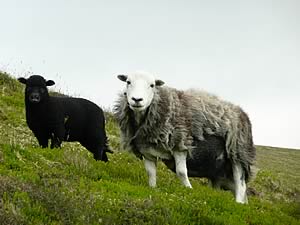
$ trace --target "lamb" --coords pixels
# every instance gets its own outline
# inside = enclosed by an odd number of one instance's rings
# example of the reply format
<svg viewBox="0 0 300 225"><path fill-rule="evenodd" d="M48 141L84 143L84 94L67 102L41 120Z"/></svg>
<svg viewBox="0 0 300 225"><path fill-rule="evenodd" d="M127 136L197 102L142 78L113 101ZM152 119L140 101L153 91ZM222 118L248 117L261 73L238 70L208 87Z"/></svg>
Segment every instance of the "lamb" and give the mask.
<svg viewBox="0 0 300 225"><path fill-rule="evenodd" d="M236 202L247 203L246 184L251 176L251 169L255 159L255 149L252 138L252 130L251 123L246 113L239 107L216 96L203 91L193 90L182 91L169 87L163 87L164 82L155 78L152 74L144 72L137 72L127 75L117 75L120 80L127 83L125 92L120 95L115 105L114 112L121 130L121 143L124 148L130 150L138 157L144 160L145 169L149 177L149 187L156 187L156 168L157 160L161 159L169 169L174 171L186 187L192 187L188 177L207 177L213 187L231 190L235 197Z"/></svg>
<svg viewBox="0 0 300 225"><path fill-rule="evenodd" d="M47 86L51 86L56 83L52 80L45 80L41 75L32 75L27 79L23 77L18 78L18 81L26 85L25 92L25 100L26 118L27 124L34 134L38 141L40 146L44 148L48 147L48 140L51 139L51 148L61 147L62 141L72 142L77 141L88 150L92 152L95 160L101 160L107 162L108 158L106 152L112 152L109 148L105 128L105 120L103 110L92 102L82 98L60 97L49 96Z"/></svg>

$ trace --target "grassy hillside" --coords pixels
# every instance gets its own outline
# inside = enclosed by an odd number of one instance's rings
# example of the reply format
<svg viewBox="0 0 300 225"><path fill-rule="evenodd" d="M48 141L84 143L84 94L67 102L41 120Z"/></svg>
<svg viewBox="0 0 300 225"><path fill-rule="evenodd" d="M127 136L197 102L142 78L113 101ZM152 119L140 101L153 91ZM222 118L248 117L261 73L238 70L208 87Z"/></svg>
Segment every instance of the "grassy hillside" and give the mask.
<svg viewBox="0 0 300 225"><path fill-rule="evenodd" d="M89 152L76 143L65 143L61 149L42 149L38 147L37 142L26 125L23 98L23 87L15 80L6 74L0 73L0 224L140 224L273 224L300 224L300 151L258 146L257 153L257 166L259 170L255 179L249 185L249 205L236 204L231 193L223 191L214 190L208 187L206 179L192 179L193 190L184 188L174 174L163 165L159 163L158 174L158 188L154 189L149 188L147 184L147 178L142 162L119 148L119 132L116 124L111 114L107 113L107 128L111 146L117 153L109 155L110 163L96 162Z"/></svg>

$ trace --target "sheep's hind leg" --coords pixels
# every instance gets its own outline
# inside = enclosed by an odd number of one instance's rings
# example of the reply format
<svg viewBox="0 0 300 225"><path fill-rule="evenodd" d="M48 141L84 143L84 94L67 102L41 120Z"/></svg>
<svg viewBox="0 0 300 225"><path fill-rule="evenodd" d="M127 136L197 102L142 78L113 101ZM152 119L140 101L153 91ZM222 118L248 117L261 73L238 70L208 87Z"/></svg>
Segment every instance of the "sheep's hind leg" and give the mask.
<svg viewBox="0 0 300 225"><path fill-rule="evenodd" d="M103 146L101 145L96 146L98 147L87 147L88 150L93 153L94 159L98 161L99 160L106 162L108 162L108 158L105 151L104 150Z"/></svg>
<svg viewBox="0 0 300 225"><path fill-rule="evenodd" d="M189 180L187 170L186 162L187 152L176 152L178 151L174 152L174 155L176 171L177 176L179 177L183 185L187 187L192 188L192 187Z"/></svg>
<svg viewBox="0 0 300 225"><path fill-rule="evenodd" d="M102 143L97 142L93 140L90 140L86 141L80 141L80 144L84 147L90 152L92 153L95 160L97 161L101 160L102 161L107 162L108 160L107 156L105 152L103 152L103 148L101 144Z"/></svg>
<svg viewBox="0 0 300 225"><path fill-rule="evenodd" d="M248 202L246 190L247 189L246 186L245 178L243 170L240 164L238 163L234 164L233 165L233 172L234 186L234 190L235 198L236 202L244 204L247 204Z"/></svg>
<svg viewBox="0 0 300 225"><path fill-rule="evenodd" d="M144 165L149 178L149 186L151 187L155 187L156 185L156 171L157 163L156 161L152 161L145 158L144 161Z"/></svg>
<svg viewBox="0 0 300 225"><path fill-rule="evenodd" d="M102 155L101 159L102 161L107 162L109 161L106 153L103 149L102 151Z"/></svg>

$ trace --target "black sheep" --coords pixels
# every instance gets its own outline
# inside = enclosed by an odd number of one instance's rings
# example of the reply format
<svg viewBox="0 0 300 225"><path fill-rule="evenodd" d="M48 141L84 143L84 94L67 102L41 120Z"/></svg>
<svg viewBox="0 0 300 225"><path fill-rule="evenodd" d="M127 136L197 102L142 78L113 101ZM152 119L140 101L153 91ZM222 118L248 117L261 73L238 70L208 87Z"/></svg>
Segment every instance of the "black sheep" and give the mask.
<svg viewBox="0 0 300 225"><path fill-rule="evenodd" d="M17 80L26 85L25 95L26 120L30 129L31 129L38 141L40 146L44 148L48 147L48 140L51 139L51 148L57 147L61 146L62 141L69 141L67 142L77 141L88 150L93 153L95 160L109 161L105 152L111 152L108 146L108 142L105 130L105 120L103 110L92 102L82 98L60 97L49 96L47 86L51 86L55 84L55 82L51 80L45 80L42 76L34 75L27 79L22 77Z"/></svg>

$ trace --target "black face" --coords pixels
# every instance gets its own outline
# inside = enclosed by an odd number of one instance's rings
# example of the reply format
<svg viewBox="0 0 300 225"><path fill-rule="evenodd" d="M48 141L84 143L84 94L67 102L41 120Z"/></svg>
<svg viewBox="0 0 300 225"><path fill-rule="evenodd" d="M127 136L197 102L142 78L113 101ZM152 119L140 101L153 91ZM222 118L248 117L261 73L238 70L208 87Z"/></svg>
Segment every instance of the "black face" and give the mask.
<svg viewBox="0 0 300 225"><path fill-rule="evenodd" d="M50 80L46 81L42 76L37 75L33 75L27 79L23 78L19 78L18 80L22 83L26 85L25 94L26 101L33 104L37 104L41 102L42 102L49 97L47 86L51 86L55 84L54 81Z"/></svg>
<svg viewBox="0 0 300 225"><path fill-rule="evenodd" d="M36 104L40 102L46 98L48 97L48 91L46 87L26 87L26 96L27 100L31 103Z"/></svg>

